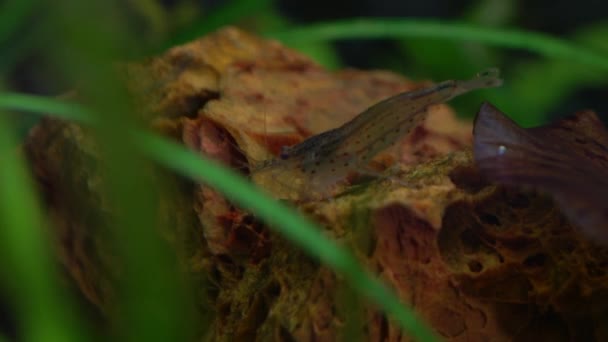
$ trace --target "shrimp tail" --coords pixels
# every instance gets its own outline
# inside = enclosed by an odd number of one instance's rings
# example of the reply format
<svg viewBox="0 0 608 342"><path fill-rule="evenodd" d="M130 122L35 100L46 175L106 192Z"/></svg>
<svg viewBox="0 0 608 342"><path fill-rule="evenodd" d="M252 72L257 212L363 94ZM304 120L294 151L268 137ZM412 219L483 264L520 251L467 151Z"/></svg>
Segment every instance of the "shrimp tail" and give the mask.
<svg viewBox="0 0 608 342"><path fill-rule="evenodd" d="M502 85L503 81L500 77L500 72L498 68L493 67L482 71L476 74L476 76L469 80L463 81L458 81L457 84L458 88L454 96L471 91L476 89L497 87Z"/></svg>

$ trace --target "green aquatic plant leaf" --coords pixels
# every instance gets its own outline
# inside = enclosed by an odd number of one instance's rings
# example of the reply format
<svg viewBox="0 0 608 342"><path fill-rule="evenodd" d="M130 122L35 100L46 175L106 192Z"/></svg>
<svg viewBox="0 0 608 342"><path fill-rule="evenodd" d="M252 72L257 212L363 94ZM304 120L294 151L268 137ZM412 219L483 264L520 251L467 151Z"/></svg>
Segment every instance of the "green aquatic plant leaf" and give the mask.
<svg viewBox="0 0 608 342"><path fill-rule="evenodd" d="M559 106L575 92L583 87L596 87L608 83L608 72L602 72L585 65L562 60L537 60L518 64L510 69L510 76L506 87L500 92L487 93L486 100L496 104L514 120L525 127L537 125L546 121L545 114L551 111L559 112ZM578 30L572 34L571 40L579 44L590 47L597 51L608 55L608 47L605 38L608 33L608 23L598 23ZM519 101L512 101L515 97Z"/></svg>
<svg viewBox="0 0 608 342"><path fill-rule="evenodd" d="M309 25L285 31L270 33L269 36L286 42L295 41L317 41L347 39L391 38L422 37L428 39L447 39L457 41L479 42L484 44L506 48L523 49L547 57L571 61L608 70L608 57L592 50L565 40L543 34L514 29L489 28L460 22L452 22L423 19L381 19L368 18L364 19L352 19Z"/></svg>
<svg viewBox="0 0 608 342"><path fill-rule="evenodd" d="M0 244L3 257L2 264L4 279L3 283L14 299L11 306L16 308L18 324L22 327L23 341L82 341L85 327L73 310L72 304L66 294L61 289L58 277L58 266L52 262L51 251L43 216L34 191L34 187L25 163L16 147L16 139L13 135L5 116L0 114L0 153L3 162L0 171Z"/></svg>

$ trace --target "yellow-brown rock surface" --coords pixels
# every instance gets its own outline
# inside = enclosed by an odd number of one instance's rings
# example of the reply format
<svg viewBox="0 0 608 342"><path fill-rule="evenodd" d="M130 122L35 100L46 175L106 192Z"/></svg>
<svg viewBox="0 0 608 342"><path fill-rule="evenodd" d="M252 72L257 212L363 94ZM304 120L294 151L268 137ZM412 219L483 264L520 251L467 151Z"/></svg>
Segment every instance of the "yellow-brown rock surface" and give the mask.
<svg viewBox="0 0 608 342"><path fill-rule="evenodd" d="M427 122L403 142L398 155L380 155L377 161L400 166L387 171L390 177L363 181L328 201L301 201L293 204L324 227L327 234L349 248L407 302L447 341L568 340L608 340L605 322L608 306L607 253L574 230L545 196L516 189L505 189L487 184L477 175L469 149L471 140L470 125L457 120L447 105L431 107ZM346 70L331 73L295 51L229 27L189 44L173 48L162 56L129 68L126 79L153 126L164 134L180 140L191 149L248 173L245 165L276 155L280 148L339 125L382 98L429 83L415 83L391 72ZM169 234L170 240L186 242L186 251L180 251L190 272L211 281L196 286L212 302L200 304L215 312L211 340L333 341L353 327L365 341L407 341L407 336L369 303L357 303L340 277L314 261L260 223L253 215L236 208L211 188L181 181L170 213L176 226ZM107 212L96 188L99 176L83 162L97 157L85 131L75 125L46 119L31 134L25 146L57 230L61 260L85 296L103 312L113 299L112 280L120 274L114 271L112 250L93 222L102 221ZM406 188L396 178L411 184Z"/></svg>

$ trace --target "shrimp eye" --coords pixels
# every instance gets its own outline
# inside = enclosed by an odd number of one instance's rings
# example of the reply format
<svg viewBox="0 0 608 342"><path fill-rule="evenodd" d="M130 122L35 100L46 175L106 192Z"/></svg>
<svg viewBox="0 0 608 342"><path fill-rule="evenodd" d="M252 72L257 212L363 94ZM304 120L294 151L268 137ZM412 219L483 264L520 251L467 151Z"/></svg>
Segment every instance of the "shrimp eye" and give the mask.
<svg viewBox="0 0 608 342"><path fill-rule="evenodd" d="M284 160L288 159L289 155L289 150L287 146L283 146L279 155L280 159Z"/></svg>

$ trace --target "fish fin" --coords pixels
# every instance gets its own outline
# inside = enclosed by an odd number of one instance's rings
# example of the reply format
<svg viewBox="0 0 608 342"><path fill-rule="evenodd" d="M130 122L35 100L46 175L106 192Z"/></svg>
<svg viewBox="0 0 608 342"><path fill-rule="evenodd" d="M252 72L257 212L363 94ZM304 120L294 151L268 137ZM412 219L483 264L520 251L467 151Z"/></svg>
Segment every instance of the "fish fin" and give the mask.
<svg viewBox="0 0 608 342"><path fill-rule="evenodd" d="M561 141L564 146L567 146L569 154L576 154L579 159L578 165L582 164L605 170L608 174L608 131L596 114L592 111L587 110L578 112L574 115L561 120L554 124L530 129L528 130L536 135Z"/></svg>
<svg viewBox="0 0 608 342"><path fill-rule="evenodd" d="M475 161L483 176L490 180L501 184L521 186L530 186L549 194L555 199L561 210L575 226L579 227L587 236L604 244L608 244L608 211L605 200L608 189L608 150L603 143L608 138L608 134L595 114L584 112L551 125L528 129L522 128L489 103L484 103L476 117L474 129L474 155ZM592 129L590 126L599 126Z"/></svg>
<svg viewBox="0 0 608 342"><path fill-rule="evenodd" d="M495 158L502 153L499 147L516 145L524 141L531 140L523 129L493 105L488 102L484 102L481 106L474 121L473 136L474 134L475 147L474 145L476 159L482 159Z"/></svg>
<svg viewBox="0 0 608 342"><path fill-rule="evenodd" d="M571 195L564 193L556 193L553 197L563 213L573 225L580 229L591 241L606 246L608 245L608 209L601 205L601 203L593 202L597 199L590 197L584 197L578 196L573 198Z"/></svg>
<svg viewBox="0 0 608 342"><path fill-rule="evenodd" d="M484 102L481 107L475 119L473 132L474 138L474 155L475 161L481 172L491 180L505 184L518 185L533 183L539 178L546 177L550 172L550 168L559 167L559 161L552 157L548 158L543 142L518 125L490 103ZM536 172L529 172L531 163L535 166L532 170Z"/></svg>
<svg viewBox="0 0 608 342"><path fill-rule="evenodd" d="M582 110L551 125L532 129L533 130L550 130L554 134L558 134L564 137L581 138L583 137L589 139L594 140L601 145L608 146L608 131L596 113L591 110Z"/></svg>

